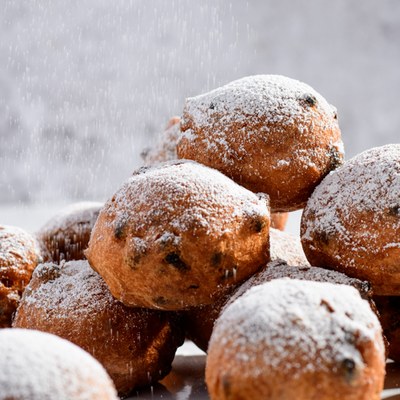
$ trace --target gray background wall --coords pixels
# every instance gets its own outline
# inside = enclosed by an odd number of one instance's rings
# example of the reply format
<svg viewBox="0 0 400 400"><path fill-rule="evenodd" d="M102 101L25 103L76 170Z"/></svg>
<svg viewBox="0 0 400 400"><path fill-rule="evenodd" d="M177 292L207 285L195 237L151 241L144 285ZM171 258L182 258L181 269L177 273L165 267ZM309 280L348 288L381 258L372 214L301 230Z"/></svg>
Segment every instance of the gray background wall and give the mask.
<svg viewBox="0 0 400 400"><path fill-rule="evenodd" d="M195 95L246 75L260 73L282 74L308 82L338 108L339 118L348 158L370 147L399 141L400 125L400 2L396 0L279 0L226 1L218 0L134 0L130 1L86 0L43 0L39 1L1 0L0 5L0 203L46 203L84 199L106 199L140 162L139 151L153 141L171 115L180 114L185 97Z"/></svg>

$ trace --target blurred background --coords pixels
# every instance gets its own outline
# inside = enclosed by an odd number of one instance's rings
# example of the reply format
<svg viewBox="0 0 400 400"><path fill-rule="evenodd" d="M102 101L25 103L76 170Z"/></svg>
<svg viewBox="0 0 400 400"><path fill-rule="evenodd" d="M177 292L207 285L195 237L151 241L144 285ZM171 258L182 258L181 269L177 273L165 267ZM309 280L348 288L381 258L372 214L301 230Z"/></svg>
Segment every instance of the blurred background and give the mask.
<svg viewBox="0 0 400 400"><path fill-rule="evenodd" d="M400 127L400 2L396 0L280 0L223 0L116 0L112 2L105 0L1 0L0 11L0 223L12 223L35 229L37 222L54 207L78 200L106 200L141 162L140 151L154 142L170 117L181 113L185 97L196 95L246 75L262 73L286 75L309 83L338 109L339 121L348 158L368 148L399 141Z"/></svg>

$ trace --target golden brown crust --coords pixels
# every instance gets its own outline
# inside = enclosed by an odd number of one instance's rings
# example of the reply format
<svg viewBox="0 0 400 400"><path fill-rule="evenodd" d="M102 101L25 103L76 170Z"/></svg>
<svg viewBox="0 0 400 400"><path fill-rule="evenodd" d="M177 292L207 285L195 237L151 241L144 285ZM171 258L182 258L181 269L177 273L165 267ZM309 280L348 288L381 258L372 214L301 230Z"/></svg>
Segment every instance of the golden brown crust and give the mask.
<svg viewBox="0 0 400 400"><path fill-rule="evenodd" d="M385 373L384 350L379 322L368 306L353 288L342 285L291 280L276 280L253 288L225 309L217 321L209 346L206 369L206 383L212 400L226 399L233 400L266 398L272 400L307 399L336 400L379 400Z"/></svg>
<svg viewBox="0 0 400 400"><path fill-rule="evenodd" d="M21 229L9 226L0 225L0 328L10 327L12 322L13 315L17 308L22 294L30 280L33 271L41 260L41 255L39 246L34 237Z"/></svg>
<svg viewBox="0 0 400 400"><path fill-rule="evenodd" d="M119 393L127 394L135 387L146 386L158 381L170 371L176 348L183 343L183 335L177 316L171 313L126 307L112 297L106 285L99 275L90 268L87 261L74 261L60 264L43 264L37 268L22 300L14 321L13 327L35 329L54 334L70 341L87 351L101 363L112 378Z"/></svg>
<svg viewBox="0 0 400 400"><path fill-rule="evenodd" d="M316 189L310 198L303 213L301 224L301 239L305 253L311 264L343 272L350 276L370 281L375 295L398 295L400 291L400 241L400 208L398 195L400 188L400 145L389 145L365 151L344 164L341 168L326 177Z"/></svg>
<svg viewBox="0 0 400 400"><path fill-rule="evenodd" d="M223 291L247 278L269 259L269 227L270 221L267 197L259 197L239 186L218 172L196 163L185 161L178 161L140 170L109 200L101 212L93 230L88 250L86 254L92 267L102 275L114 296L125 304L168 310L178 310L197 305L212 303Z"/></svg>
<svg viewBox="0 0 400 400"><path fill-rule="evenodd" d="M177 147L178 158L191 159L219 170L243 186L255 192L267 192L271 200L271 210L274 212L295 210L303 207L315 187L327 173L342 163L343 156L341 136L337 121L336 112L320 95L307 85L285 77L270 75L260 75L243 78L201 96L186 99L181 125L182 134Z"/></svg>
<svg viewBox="0 0 400 400"><path fill-rule="evenodd" d="M51 262L60 263L60 261L81 260L85 259L84 252L88 245L90 237L91 231L96 221L103 203L93 202L79 202L71 205L62 210L48 221L37 233L36 236L39 242L43 252L43 257L45 262Z"/></svg>

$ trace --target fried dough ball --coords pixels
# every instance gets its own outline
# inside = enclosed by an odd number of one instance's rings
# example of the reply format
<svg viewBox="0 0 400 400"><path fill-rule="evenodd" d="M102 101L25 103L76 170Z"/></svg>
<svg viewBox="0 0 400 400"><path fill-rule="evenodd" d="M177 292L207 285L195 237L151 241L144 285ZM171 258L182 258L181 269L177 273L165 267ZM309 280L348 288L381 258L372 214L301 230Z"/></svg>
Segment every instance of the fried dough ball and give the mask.
<svg viewBox="0 0 400 400"><path fill-rule="evenodd" d="M400 297L396 296L374 296L374 300L379 313L379 318L385 335L389 343L388 353L388 357L396 362L400 362L400 323L399 325L400 317Z"/></svg>
<svg viewBox="0 0 400 400"><path fill-rule="evenodd" d="M344 274L308 265L290 265L286 262L282 260L276 260L267 264L266 267L217 301L212 305L192 308L183 314L186 336L192 340L196 345L204 351L207 351L208 345L213 329L215 322L225 307L241 296L251 288L276 279L286 278L319 282L327 282L335 284L340 284L352 286L358 290L362 298L368 300L373 311L376 312L376 308L372 298L372 294L369 283L348 277ZM273 240L271 236L271 244Z"/></svg>
<svg viewBox="0 0 400 400"><path fill-rule="evenodd" d="M65 208L47 222L39 231L36 235L43 251L43 257L45 262L51 262L60 263L60 261L80 260L85 259L84 251L87 247L90 237L91 231L97 219L99 212L104 203L94 202L80 202L71 205Z"/></svg>
<svg viewBox="0 0 400 400"><path fill-rule="evenodd" d="M181 125L182 134L177 146L177 151L179 158L191 159L219 170L243 186L255 192L265 192L270 196L271 210L275 212L296 210L302 208L315 187L325 175L343 162L343 145L337 119L336 111L322 96L309 86L301 82L286 77L275 75L257 75L242 78L205 94L186 100Z"/></svg>
<svg viewBox="0 0 400 400"><path fill-rule="evenodd" d="M285 279L272 281L252 288L225 309L217 320L210 342L206 366L206 383L212 400L261 399L281 400L286 399L307 400L311 399L330 400L378 400L383 386L385 371L384 347L379 321L368 305L354 288L345 285Z"/></svg>
<svg viewBox="0 0 400 400"><path fill-rule="evenodd" d="M180 133L180 117L175 116L170 119L167 124L165 130L159 138L154 148L146 149L143 151L141 155L146 165L152 165L161 162L169 161L177 159L177 150L176 148Z"/></svg>
<svg viewBox="0 0 400 400"><path fill-rule="evenodd" d="M49 263L40 265L35 271L22 299L13 323L13 327L35 329L57 335L74 343L85 350L98 360L108 372L120 394L127 395L133 388L149 385L158 381L169 372L177 347L183 343L183 333L176 316L170 313L144 309L127 307L113 298L102 278L94 271L86 261L72 261L58 265Z"/></svg>
<svg viewBox="0 0 400 400"><path fill-rule="evenodd" d="M1 329L0 334L0 400L100 400L118 400L117 394L111 380L101 365L87 353L72 343L51 334L25 329Z"/></svg>
<svg viewBox="0 0 400 400"><path fill-rule="evenodd" d="M342 167L325 178L317 188L309 200L303 214L301 224L301 239L306 256L312 265L321 266L343 272L350 276L369 281L376 295L400 295L400 289L400 169L400 144L370 149L356 156Z"/></svg>
<svg viewBox="0 0 400 400"><path fill-rule="evenodd" d="M40 247L34 237L23 230L15 227L0 225L0 328L5 328L11 326L13 316L18 306L22 294L30 280L33 271L41 260Z"/></svg>
<svg viewBox="0 0 400 400"><path fill-rule="evenodd" d="M86 254L91 265L105 280L114 296L125 304L167 310L178 310L198 305L212 303L224 291L249 277L269 260L269 231L270 219L267 196L258 196L235 183L217 171L190 161L177 161L150 168L142 168L131 177L106 204L102 210L93 231Z"/></svg>
<svg viewBox="0 0 400 400"><path fill-rule="evenodd" d="M289 214L286 212L284 213L272 213L271 216L271 227L282 231L284 230L288 219Z"/></svg>

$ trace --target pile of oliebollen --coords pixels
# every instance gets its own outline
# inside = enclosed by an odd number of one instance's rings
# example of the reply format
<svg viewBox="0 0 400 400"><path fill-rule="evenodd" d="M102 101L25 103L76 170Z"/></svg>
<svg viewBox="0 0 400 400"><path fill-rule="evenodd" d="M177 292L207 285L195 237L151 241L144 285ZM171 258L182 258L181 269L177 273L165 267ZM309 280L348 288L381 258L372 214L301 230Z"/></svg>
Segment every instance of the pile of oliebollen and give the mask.
<svg viewBox="0 0 400 400"><path fill-rule="evenodd" d="M0 399L114 399L161 380L170 372L175 352L187 337L206 352L206 383L211 399L307 399L378 400L383 387L386 356L400 361L399 307L400 281L400 145L394 144L368 150L346 162L336 109L308 85L282 76L260 75L242 78L205 94L187 99L181 117L173 117L155 146L143 152L144 166L135 172L106 203L81 203L70 206L45 224L34 236L14 227L0 226L0 328ZM283 232L288 212L303 208L300 238Z"/></svg>

